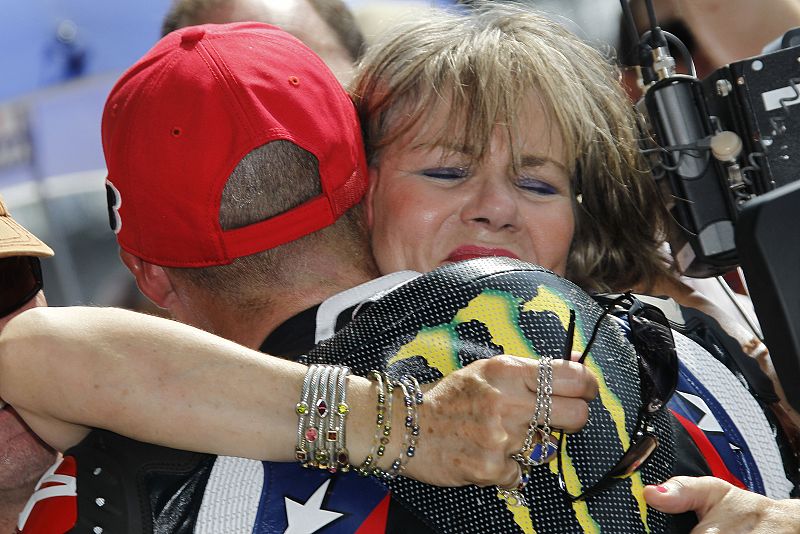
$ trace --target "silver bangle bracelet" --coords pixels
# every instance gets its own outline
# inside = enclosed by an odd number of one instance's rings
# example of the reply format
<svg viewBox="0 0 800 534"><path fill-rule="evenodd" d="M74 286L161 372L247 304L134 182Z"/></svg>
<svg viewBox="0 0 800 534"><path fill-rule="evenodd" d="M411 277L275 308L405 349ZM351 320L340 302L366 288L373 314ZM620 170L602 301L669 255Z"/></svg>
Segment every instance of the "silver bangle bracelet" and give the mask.
<svg viewBox="0 0 800 534"><path fill-rule="evenodd" d="M349 374L349 368L343 366L315 364L309 367L304 378L300 399L294 408L298 418L297 443L294 456L306 467L317 467L334 472L338 470L347 471L350 467L346 445L345 430L346 417L349 412L349 408L346 402L346 378Z"/></svg>
<svg viewBox="0 0 800 534"><path fill-rule="evenodd" d="M318 365L311 365L306 372L303 383L301 393L300 400L295 407L295 412L298 416L297 442L295 452L295 458L305 466L310 458L308 446L306 444L306 439L305 432L310 413L310 385L319 367Z"/></svg>
<svg viewBox="0 0 800 534"><path fill-rule="evenodd" d="M347 391L346 393L347 380L350 370L348 367L341 367L338 379L337 389L338 395L334 409L334 414L338 419L336 424L337 438L334 444L335 450L332 454L331 465L336 465L339 470L346 472L350 470L349 457L349 453L346 446L346 417L349 412L349 407L347 403Z"/></svg>

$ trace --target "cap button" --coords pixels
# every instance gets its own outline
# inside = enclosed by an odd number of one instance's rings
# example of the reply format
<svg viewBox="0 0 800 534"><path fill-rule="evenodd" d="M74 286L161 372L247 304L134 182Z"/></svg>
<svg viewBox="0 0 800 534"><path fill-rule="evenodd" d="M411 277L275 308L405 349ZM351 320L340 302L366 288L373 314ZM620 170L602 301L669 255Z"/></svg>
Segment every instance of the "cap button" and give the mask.
<svg viewBox="0 0 800 534"><path fill-rule="evenodd" d="M196 43L203 38L206 32L205 28L199 27L190 27L182 34L181 39L181 45L192 45Z"/></svg>

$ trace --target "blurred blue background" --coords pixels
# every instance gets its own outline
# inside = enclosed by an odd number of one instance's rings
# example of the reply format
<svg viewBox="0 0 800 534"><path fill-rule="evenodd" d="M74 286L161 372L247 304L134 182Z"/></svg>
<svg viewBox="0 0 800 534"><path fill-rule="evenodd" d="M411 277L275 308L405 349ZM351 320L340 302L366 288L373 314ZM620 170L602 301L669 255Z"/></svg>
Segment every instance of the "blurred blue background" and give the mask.
<svg viewBox="0 0 800 534"><path fill-rule="evenodd" d="M104 100L116 78L158 39L161 21L169 6L169 0L143 0L135 2L80 0L32 0L23 2L3 1L0 24L0 187L13 215L55 248L57 259L44 261L47 297L52 304L93 303L124 303L132 289L117 259L113 235L108 229L104 206L104 167L100 139L100 119Z"/></svg>

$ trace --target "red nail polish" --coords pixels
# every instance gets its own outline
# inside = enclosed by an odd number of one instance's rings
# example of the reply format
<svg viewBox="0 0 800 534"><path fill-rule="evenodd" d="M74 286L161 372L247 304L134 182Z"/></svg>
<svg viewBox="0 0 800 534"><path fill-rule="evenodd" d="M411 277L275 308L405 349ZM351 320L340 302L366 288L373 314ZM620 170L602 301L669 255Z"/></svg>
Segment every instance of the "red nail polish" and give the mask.
<svg viewBox="0 0 800 534"><path fill-rule="evenodd" d="M659 493L666 493L669 491L667 487L660 485L656 485L655 488Z"/></svg>

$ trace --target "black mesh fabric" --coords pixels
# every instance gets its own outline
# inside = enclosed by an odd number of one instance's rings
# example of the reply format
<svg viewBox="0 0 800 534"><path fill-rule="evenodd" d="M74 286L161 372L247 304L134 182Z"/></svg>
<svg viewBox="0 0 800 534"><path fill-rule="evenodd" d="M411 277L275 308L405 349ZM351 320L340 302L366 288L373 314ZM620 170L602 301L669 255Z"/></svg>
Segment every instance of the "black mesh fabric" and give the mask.
<svg viewBox="0 0 800 534"><path fill-rule="evenodd" d="M411 373L422 382L434 381L475 360L505 353L536 358L545 354L560 358L564 347L570 308L576 311L576 331L573 350L582 350L603 310L590 296L572 283L540 267L510 259L484 258L442 267L416 279L385 295L336 335L308 353L307 363L344 363L363 376L373 369L383 370L395 378ZM669 517L647 507L642 496L643 485L667 480L675 465L674 441L667 413L662 412L654 422L660 445L650 462L637 474L585 502L570 504L559 487L555 462L535 468L525 492L530 508L511 506L499 497L495 487L439 488L401 477L387 483L396 497L417 512L442 533L514 533L607 532L616 534L669 531ZM599 376L601 393L590 405L590 420L581 432L567 437L564 470L575 494L595 483L622 457L632 434L641 402L636 354L613 318L606 317L586 362ZM421 436L419 447L425 447L425 435Z"/></svg>

